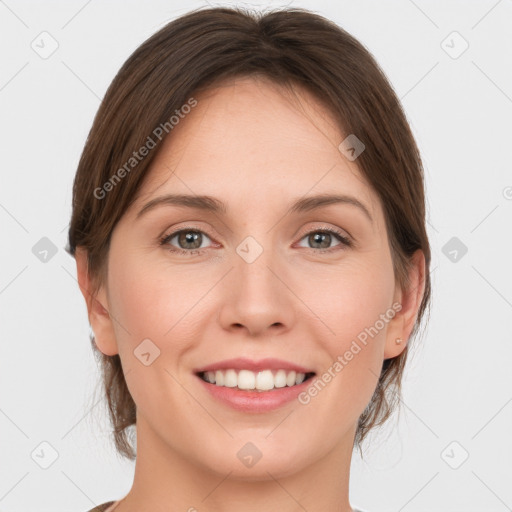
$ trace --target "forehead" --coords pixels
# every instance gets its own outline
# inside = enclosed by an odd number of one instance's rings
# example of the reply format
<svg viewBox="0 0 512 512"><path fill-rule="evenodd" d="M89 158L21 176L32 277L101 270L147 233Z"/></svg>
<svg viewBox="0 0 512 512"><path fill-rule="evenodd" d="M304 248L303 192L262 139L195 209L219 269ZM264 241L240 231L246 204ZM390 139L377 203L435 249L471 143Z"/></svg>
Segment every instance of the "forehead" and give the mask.
<svg viewBox="0 0 512 512"><path fill-rule="evenodd" d="M373 215L377 214L379 200L355 163L345 158L338 148L345 135L327 108L304 89L294 85L293 91L264 79L243 77L231 80L195 95L198 104L175 125L165 140L150 168L138 195L137 204L157 195L169 192L218 196L228 203L239 203L246 206L252 196L256 202L263 200L269 205L278 193L285 202L287 198L322 193L352 193L366 203Z"/></svg>

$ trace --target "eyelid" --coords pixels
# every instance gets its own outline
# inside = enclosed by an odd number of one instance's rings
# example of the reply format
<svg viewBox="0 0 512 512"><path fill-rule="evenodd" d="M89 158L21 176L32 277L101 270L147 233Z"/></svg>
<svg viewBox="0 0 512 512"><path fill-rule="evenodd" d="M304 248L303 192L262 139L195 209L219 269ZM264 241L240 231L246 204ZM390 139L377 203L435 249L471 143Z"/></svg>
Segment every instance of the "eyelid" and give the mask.
<svg viewBox="0 0 512 512"><path fill-rule="evenodd" d="M338 251L354 247L356 243L352 236L346 230L336 227L328 226L324 225L301 230L301 234L297 235L299 244L303 238L313 233L320 232L328 233L335 237L339 243L335 246L323 249L304 247L302 248L317 253L334 253ZM215 243L215 238L209 233L208 229L199 228L190 224L186 224L188 225L175 227L170 233L165 232L158 238L160 246L168 245L172 239L182 232L191 231L196 231L201 233L211 239ZM191 255L202 253L210 247L193 249L182 249L178 247L170 246L174 248L168 250L173 253ZM340 245L342 247L337 249Z"/></svg>
<svg viewBox="0 0 512 512"><path fill-rule="evenodd" d="M172 239L179 234L184 231L196 231L202 234L207 236L210 240L214 241L215 237L210 234L208 230L204 228L200 228L191 224L188 224L182 227L180 226L174 228L170 231L167 230L161 235L158 238L160 245L165 245ZM182 251L186 252L201 251L205 250L206 248L195 249L187 250L175 247L176 252Z"/></svg>
<svg viewBox="0 0 512 512"><path fill-rule="evenodd" d="M209 228L201 227L197 225L194 225L194 221L189 221L191 222L180 223L175 226L171 228L166 229L158 238L159 239L165 238L170 235L175 235L180 232L189 230L192 231L197 231L203 233L207 235L211 238L215 237L209 232Z"/></svg>
<svg viewBox="0 0 512 512"><path fill-rule="evenodd" d="M325 231L335 233L348 239L354 242L353 238L347 230L340 228L336 226L328 225L324 223L320 226L316 226L312 227L299 231L299 235L301 239L305 236L311 233L319 231Z"/></svg>
<svg viewBox="0 0 512 512"><path fill-rule="evenodd" d="M317 249L309 247L305 247L303 248L317 254L330 253L336 253L343 250L354 248L356 244L352 236L347 233L346 231L336 227L326 226L321 227L313 227L302 233L299 237L298 244L307 236L314 233L328 233L336 239L340 243L332 247L321 249Z"/></svg>

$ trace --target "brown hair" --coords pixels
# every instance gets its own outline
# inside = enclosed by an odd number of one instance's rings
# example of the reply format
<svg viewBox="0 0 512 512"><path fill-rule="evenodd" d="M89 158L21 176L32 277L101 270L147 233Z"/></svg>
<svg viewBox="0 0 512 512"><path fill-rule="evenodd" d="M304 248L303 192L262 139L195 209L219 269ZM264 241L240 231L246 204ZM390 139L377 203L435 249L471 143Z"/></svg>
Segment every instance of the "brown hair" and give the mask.
<svg viewBox="0 0 512 512"><path fill-rule="evenodd" d="M79 162L73 188L72 216L68 236L68 252L74 256L76 247L84 247L88 256L88 271L93 281L92 296L105 278L110 238L116 224L136 197L152 161L165 137L152 137L159 146L140 161L132 171L123 173L123 182L110 187L101 199L98 192L133 155L134 151L146 144L156 127L164 125L199 90L233 77L260 75L284 86L302 85L326 106L347 134L356 134L366 147L357 160L358 166L376 192L383 206L396 280L404 288L408 286L408 270L413 252L420 248L425 256L425 290L411 337L415 335L430 300L430 249L425 224L424 176L420 154L399 101L386 77L368 50L352 36L329 20L303 9L293 8L257 13L238 8L208 8L193 11L167 24L135 50L118 72L107 91L96 115ZM123 456L134 460L135 452L128 439L128 428L136 422L136 407L127 387L119 355L107 356L98 350L91 335L91 344L101 364L103 382L117 450ZM409 348L410 343L398 357L384 360L380 377L374 395L358 421L355 443L359 447L369 431L385 422L399 403L401 379Z"/></svg>

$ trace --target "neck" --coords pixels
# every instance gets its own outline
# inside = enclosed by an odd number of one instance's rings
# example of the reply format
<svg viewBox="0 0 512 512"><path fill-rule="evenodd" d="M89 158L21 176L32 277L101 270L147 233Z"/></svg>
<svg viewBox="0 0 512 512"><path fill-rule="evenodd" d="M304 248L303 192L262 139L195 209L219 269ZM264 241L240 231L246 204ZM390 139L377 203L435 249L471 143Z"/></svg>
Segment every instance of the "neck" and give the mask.
<svg viewBox="0 0 512 512"><path fill-rule="evenodd" d="M268 510L279 510L283 512L353 512L349 502L349 475L355 428L348 432L342 444L322 457L311 462L309 466L298 468L280 467L267 461L267 466L263 466L263 458L253 467L254 471L250 476L238 475L233 471L216 472L215 468L204 465L165 443L139 415L137 421L137 455L134 480L131 490L116 508L114 512L137 512L144 510L161 511L178 510L189 512L258 512Z"/></svg>

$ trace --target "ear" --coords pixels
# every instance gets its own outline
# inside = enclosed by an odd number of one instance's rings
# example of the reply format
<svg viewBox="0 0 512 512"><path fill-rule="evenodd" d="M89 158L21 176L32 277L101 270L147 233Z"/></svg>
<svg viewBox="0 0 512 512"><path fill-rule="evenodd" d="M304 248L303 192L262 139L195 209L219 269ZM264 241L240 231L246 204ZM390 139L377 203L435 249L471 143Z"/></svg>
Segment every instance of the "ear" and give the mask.
<svg viewBox="0 0 512 512"><path fill-rule="evenodd" d="M87 251L82 247L77 247L75 253L75 258L77 266L77 273L79 286L86 302L88 313L89 322L94 333L95 341L97 347L103 354L111 356L118 353L117 345L112 320L109 314L109 308L105 286L102 284L95 294L92 293L93 287L93 283L88 270L88 258Z"/></svg>
<svg viewBox="0 0 512 512"><path fill-rule="evenodd" d="M413 254L411 261L411 266L409 272L409 285L405 291L397 285L393 304L400 304L401 308L389 323L386 335L386 342L384 354L384 359L394 358L399 355L406 348L408 340L415 324L425 289L425 259L423 251L419 249ZM398 345L395 340L400 337L403 341Z"/></svg>

